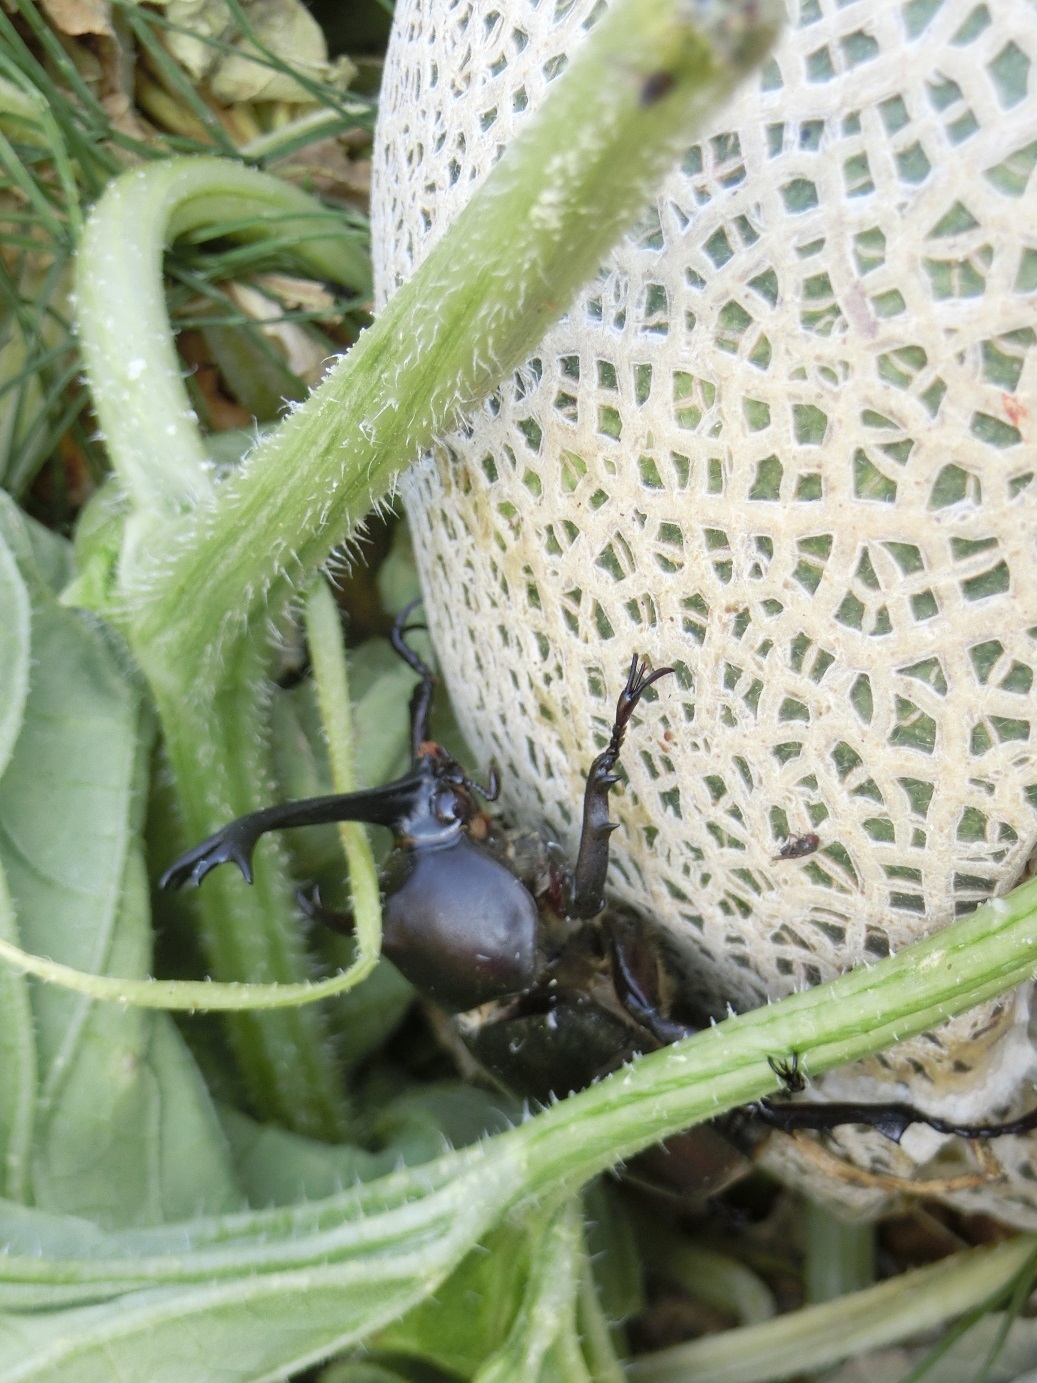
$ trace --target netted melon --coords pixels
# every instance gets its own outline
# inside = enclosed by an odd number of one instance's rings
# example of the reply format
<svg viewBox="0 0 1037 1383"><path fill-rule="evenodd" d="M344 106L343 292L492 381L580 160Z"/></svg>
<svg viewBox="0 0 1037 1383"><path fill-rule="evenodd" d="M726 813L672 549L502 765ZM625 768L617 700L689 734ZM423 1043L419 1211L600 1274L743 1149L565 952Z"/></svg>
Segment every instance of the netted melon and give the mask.
<svg viewBox="0 0 1037 1383"><path fill-rule="evenodd" d="M545 821L571 846L582 782L633 652L678 669L644 713L625 760L630 782L615 804L613 891L665 927L693 995L716 1013L751 1007L882 957L1014 885L1037 843L1037 551L1036 356L1037 260L1037 9L1031 0L789 0L790 24L772 60L685 154L660 196L522 371L405 481L432 628L452 697L473 746L502 763L508 809L519 819ZM386 71L377 155L374 235L381 300L420 262L580 41L598 0L504 0L496 7L401 0ZM823 1087L858 1098L905 1097L953 1117L980 1119L1023 1102L1034 1065L1027 994L1010 995ZM999 1143L1008 1183L955 1193L961 1201L1037 1226L1037 1141ZM938 1140L916 1130L899 1151L875 1136L843 1135L843 1146L874 1170L908 1175L935 1155ZM817 852L780 857L787 839L817 834Z"/></svg>

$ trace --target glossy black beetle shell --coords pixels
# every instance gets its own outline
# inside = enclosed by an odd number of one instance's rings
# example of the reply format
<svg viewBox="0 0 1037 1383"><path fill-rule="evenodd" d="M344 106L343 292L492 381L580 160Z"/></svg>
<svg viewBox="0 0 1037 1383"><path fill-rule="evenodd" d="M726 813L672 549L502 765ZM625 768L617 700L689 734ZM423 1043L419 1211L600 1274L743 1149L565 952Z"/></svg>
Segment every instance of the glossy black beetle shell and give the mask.
<svg viewBox="0 0 1037 1383"><path fill-rule="evenodd" d="M636 1042L630 1026L587 994L569 993L549 1008L535 1009L466 1026L461 1038L477 1063L507 1089L546 1105L552 1098L583 1089L654 1043Z"/></svg>
<svg viewBox="0 0 1037 1383"><path fill-rule="evenodd" d="M499 862L468 836L460 835L439 846L398 847L389 854L384 867L383 952L423 994L455 1013L528 989L537 977L538 908L527 888Z"/></svg>

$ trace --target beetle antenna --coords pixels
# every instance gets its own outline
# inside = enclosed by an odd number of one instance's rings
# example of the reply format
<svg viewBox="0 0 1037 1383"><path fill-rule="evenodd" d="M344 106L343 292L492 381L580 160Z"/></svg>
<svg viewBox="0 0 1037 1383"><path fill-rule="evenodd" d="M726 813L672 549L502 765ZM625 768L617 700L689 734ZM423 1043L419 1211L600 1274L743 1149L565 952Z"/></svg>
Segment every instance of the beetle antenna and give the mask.
<svg viewBox="0 0 1037 1383"><path fill-rule="evenodd" d="M420 747L428 738L429 721L433 694L436 679L432 671L405 641L405 636L413 628L420 628L425 626L407 626L407 619L423 598L419 597L405 605L396 617L389 637L394 649L422 679L415 691L410 702L411 724L412 760L416 762L420 756Z"/></svg>

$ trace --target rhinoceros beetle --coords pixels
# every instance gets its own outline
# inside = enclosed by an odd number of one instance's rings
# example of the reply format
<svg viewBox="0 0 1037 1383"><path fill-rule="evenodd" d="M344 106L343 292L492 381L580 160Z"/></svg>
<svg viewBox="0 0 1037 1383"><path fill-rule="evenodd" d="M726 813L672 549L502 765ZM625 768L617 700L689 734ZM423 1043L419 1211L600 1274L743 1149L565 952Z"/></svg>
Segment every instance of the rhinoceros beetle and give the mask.
<svg viewBox="0 0 1037 1383"><path fill-rule="evenodd" d="M560 847L540 832L505 832L479 807L477 799L495 800L500 784L495 766L483 788L428 733L435 677L406 641L413 602L397 617L391 636L394 649L421 677L411 700L411 766L408 774L380 788L275 805L237 818L177 860L161 878L161 887L199 884L216 865L233 861L251 883L253 852L261 836L273 830L354 820L390 829L395 841L383 870L385 954L423 996L453 1015L453 1026L478 1064L511 1091L539 1101L580 1089L642 1052L665 1046L698 1030L703 1024L674 1017L663 998L667 970L644 922L629 910L604 907L611 831L607 802L631 717L648 688L673 672L633 658L618 699L610 738L589 769L584 793L582 831L575 868L570 870ZM812 1103L762 1100L750 1108L763 1123L782 1130L828 1131L842 1124L867 1124L898 1143L909 1125L918 1121L944 1134L986 1139L1037 1129L1037 1109L1016 1120L990 1125L958 1125L927 1114L908 1104ZM740 1154L709 1147L710 1130L697 1130L706 1141L707 1179L729 1180ZM800 1093L805 1086L794 1058L771 1062L787 1096ZM790 860L817 848L812 835L781 854ZM344 931L349 921L311 905L311 912Z"/></svg>
<svg viewBox="0 0 1037 1383"><path fill-rule="evenodd" d="M532 880L555 854L546 846L542 862L503 859L500 846L475 798L496 799L500 779L493 768L487 788L473 782L444 748L427 737L434 681L432 673L405 642L407 608L393 626L392 641L397 651L422 676L411 703L412 765L408 775L374 790L309 799L274 806L237 818L173 864L160 879L161 887L198 883L218 864L236 862L247 882L252 882L252 855L260 836L276 829L356 820L392 829L396 841L383 870L384 912L383 951L422 994L451 1011L466 1011L493 1000L524 994L535 988L539 970L538 941L540 926L536 895L544 889ZM671 669L651 672L635 657L619 702L610 742L591 767L584 799L583 833L575 872L569 880L560 864L546 883L552 901L567 919L590 919L602 912L611 830L607 802L628 721L645 690Z"/></svg>

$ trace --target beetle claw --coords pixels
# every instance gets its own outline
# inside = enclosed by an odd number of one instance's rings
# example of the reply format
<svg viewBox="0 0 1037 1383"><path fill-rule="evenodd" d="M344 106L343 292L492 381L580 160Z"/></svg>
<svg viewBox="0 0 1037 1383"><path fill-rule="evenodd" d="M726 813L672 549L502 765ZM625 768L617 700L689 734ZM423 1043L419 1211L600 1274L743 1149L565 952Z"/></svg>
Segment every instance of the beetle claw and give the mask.
<svg viewBox="0 0 1037 1383"><path fill-rule="evenodd" d="M767 1061L771 1069L782 1083L783 1093L787 1095L801 1093L806 1089L806 1080L800 1070L799 1061L799 1053L794 1051L789 1059L768 1056Z"/></svg>
<svg viewBox="0 0 1037 1383"><path fill-rule="evenodd" d="M211 870L221 864L230 862L237 865L247 883L253 884L253 873L251 861L252 842L235 840L229 833L229 828L225 828L184 855L166 870L159 880L159 888L179 888L188 882L197 887Z"/></svg>
<svg viewBox="0 0 1037 1383"><path fill-rule="evenodd" d="M611 771L616 760L610 755L605 756L606 762L595 762L588 776L588 781L592 782L597 786L604 786L607 790L620 781L619 776Z"/></svg>
<svg viewBox="0 0 1037 1383"><path fill-rule="evenodd" d="M617 710L617 718L627 718L646 689L661 678L674 672L673 667L666 667L650 672L647 661L640 661L635 653L631 664L625 688L620 697L620 704Z"/></svg>

